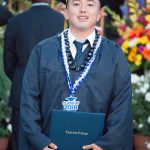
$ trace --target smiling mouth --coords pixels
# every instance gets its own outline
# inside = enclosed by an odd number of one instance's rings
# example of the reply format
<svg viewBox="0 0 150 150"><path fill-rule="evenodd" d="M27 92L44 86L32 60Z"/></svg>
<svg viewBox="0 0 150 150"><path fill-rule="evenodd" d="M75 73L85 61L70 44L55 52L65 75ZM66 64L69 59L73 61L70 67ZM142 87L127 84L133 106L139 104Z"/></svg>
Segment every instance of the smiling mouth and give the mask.
<svg viewBox="0 0 150 150"><path fill-rule="evenodd" d="M81 16L77 17L80 21L85 21L89 18L86 16Z"/></svg>

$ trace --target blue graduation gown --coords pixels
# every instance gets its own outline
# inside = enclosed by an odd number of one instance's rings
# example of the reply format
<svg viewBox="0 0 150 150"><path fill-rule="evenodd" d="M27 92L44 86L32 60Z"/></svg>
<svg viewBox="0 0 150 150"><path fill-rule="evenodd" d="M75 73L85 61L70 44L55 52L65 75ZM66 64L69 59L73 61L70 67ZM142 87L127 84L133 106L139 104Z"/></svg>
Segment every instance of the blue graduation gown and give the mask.
<svg viewBox="0 0 150 150"><path fill-rule="evenodd" d="M75 95L80 102L79 109L78 111L85 112L99 112L106 113L105 131L103 136L94 142L104 150L132 150L132 128L131 105L131 88L130 73L126 59L120 48L115 44L107 39L103 37L101 44L98 50L96 58L86 78L82 83L75 93ZM66 78L66 75L62 59L60 41L58 36L54 36L43 41L38 44L33 50L26 69L24 76L22 93L21 100L21 115L22 127L26 138L29 144L30 149L42 150L45 146L51 143L51 139L46 135L48 135L51 111L53 109L62 109L62 102L70 95ZM79 72L71 71L71 79L73 83L81 73L81 71ZM82 64L83 59L87 54L86 50L81 56L77 64ZM23 143L19 146L24 148Z"/></svg>

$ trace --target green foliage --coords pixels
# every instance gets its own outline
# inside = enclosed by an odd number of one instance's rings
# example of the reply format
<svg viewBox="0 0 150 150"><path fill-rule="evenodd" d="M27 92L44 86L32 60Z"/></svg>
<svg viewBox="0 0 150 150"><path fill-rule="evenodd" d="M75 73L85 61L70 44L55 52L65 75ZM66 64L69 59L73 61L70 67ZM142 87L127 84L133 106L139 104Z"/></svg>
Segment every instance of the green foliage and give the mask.
<svg viewBox="0 0 150 150"><path fill-rule="evenodd" d="M9 135L10 133L9 128L8 130L8 126L10 123L10 108L8 106L8 100L10 88L10 82L6 76L3 70L3 58L2 60L3 52L3 35L5 28L6 27L1 27L0 30L0 137L5 137Z"/></svg>
<svg viewBox="0 0 150 150"><path fill-rule="evenodd" d="M6 101L8 100L9 92L10 82L6 76L3 69L3 36L5 28L6 27L1 28L3 27L0 27L0 69L1 67L0 72L0 97L1 99Z"/></svg>
<svg viewBox="0 0 150 150"><path fill-rule="evenodd" d="M9 136L11 131L10 126L11 128L10 121L10 108L8 106L7 102L5 100L1 100L0 103L0 137L8 137Z"/></svg>
<svg viewBox="0 0 150 150"><path fill-rule="evenodd" d="M150 79L145 76L138 76L134 74L133 76L132 74L132 99L133 117L133 122L134 128L138 130L141 134L145 135L150 136Z"/></svg>

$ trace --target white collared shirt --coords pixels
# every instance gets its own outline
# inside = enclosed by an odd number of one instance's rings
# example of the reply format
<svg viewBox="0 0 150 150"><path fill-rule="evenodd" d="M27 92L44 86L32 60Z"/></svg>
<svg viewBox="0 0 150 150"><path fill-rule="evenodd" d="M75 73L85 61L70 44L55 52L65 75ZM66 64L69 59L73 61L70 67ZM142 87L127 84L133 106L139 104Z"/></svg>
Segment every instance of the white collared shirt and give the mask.
<svg viewBox="0 0 150 150"><path fill-rule="evenodd" d="M49 6L49 4L44 2L35 2L37 3L33 3L32 6L32 7L35 6Z"/></svg>
<svg viewBox="0 0 150 150"><path fill-rule="evenodd" d="M70 50L73 58L75 59L75 58L77 51L75 46L73 42L76 40L77 41L81 42L82 43L86 41L87 39L89 42L91 47L92 47L94 42L96 32L95 34L95 30L84 40L83 41L79 41L71 32L69 28L68 33L68 38L70 45ZM89 44L84 44L82 49L82 53L88 45Z"/></svg>

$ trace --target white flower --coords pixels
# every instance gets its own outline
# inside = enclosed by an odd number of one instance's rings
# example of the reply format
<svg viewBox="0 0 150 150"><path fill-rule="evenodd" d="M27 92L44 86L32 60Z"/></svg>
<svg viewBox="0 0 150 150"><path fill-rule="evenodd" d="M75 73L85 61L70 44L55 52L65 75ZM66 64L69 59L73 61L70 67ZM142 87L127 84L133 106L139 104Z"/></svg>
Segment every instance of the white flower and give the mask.
<svg viewBox="0 0 150 150"><path fill-rule="evenodd" d="M149 24L144 28L146 29L150 29L150 24Z"/></svg>
<svg viewBox="0 0 150 150"><path fill-rule="evenodd" d="M144 82L144 76L143 74L140 78L141 82Z"/></svg>
<svg viewBox="0 0 150 150"><path fill-rule="evenodd" d="M134 121L133 119L133 123L136 123L135 119Z"/></svg>
<svg viewBox="0 0 150 150"><path fill-rule="evenodd" d="M148 150L150 150L150 143L147 143L146 146Z"/></svg>
<svg viewBox="0 0 150 150"><path fill-rule="evenodd" d="M135 92L137 94L141 93L140 92L139 89L136 89Z"/></svg>
<svg viewBox="0 0 150 150"><path fill-rule="evenodd" d="M150 44L148 44L150 43L146 44L146 48L149 49L150 49Z"/></svg>
<svg viewBox="0 0 150 150"><path fill-rule="evenodd" d="M143 128L144 125L143 124L139 124L138 127L139 128Z"/></svg>
<svg viewBox="0 0 150 150"><path fill-rule="evenodd" d="M129 47L133 47L137 45L138 39L139 38L135 38L131 40L130 39L129 46Z"/></svg>
<svg viewBox="0 0 150 150"><path fill-rule="evenodd" d="M10 119L8 118L6 118L6 122L10 122Z"/></svg>
<svg viewBox="0 0 150 150"><path fill-rule="evenodd" d="M2 5L5 6L7 4L5 0L3 3L2 1Z"/></svg>
<svg viewBox="0 0 150 150"><path fill-rule="evenodd" d="M150 92L149 92L145 94L145 100L148 102L150 102Z"/></svg>
<svg viewBox="0 0 150 150"><path fill-rule="evenodd" d="M149 84L148 83L144 83L144 85L143 85L146 90L148 90L149 86Z"/></svg>
<svg viewBox="0 0 150 150"><path fill-rule="evenodd" d="M141 87L142 85L142 83L141 82L137 82L138 87Z"/></svg>
<svg viewBox="0 0 150 150"><path fill-rule="evenodd" d="M150 116L149 116L147 122L148 120L149 125L150 123Z"/></svg>
<svg viewBox="0 0 150 150"><path fill-rule="evenodd" d="M147 90L143 87L139 87L141 88L139 89L141 93L145 94Z"/></svg>
<svg viewBox="0 0 150 150"><path fill-rule="evenodd" d="M131 81L132 83L136 83L140 81L140 77L138 75L134 74L132 74L131 77Z"/></svg>
<svg viewBox="0 0 150 150"><path fill-rule="evenodd" d="M8 123L7 128L11 133L12 131L12 126L13 125L9 124Z"/></svg>

